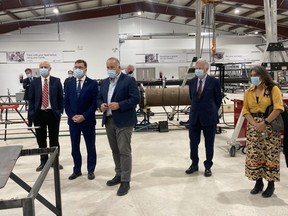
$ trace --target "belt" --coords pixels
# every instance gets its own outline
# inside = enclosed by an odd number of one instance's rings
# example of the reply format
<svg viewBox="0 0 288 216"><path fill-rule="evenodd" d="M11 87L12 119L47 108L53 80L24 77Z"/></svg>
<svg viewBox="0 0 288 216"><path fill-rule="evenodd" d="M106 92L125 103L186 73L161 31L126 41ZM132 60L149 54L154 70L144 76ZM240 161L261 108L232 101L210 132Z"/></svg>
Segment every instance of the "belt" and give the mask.
<svg viewBox="0 0 288 216"><path fill-rule="evenodd" d="M250 114L254 117L261 117L259 118L265 117L265 113L257 112L259 113L252 113Z"/></svg>
<svg viewBox="0 0 288 216"><path fill-rule="evenodd" d="M46 112L50 112L51 110L52 109L48 109L42 110L41 108L41 111Z"/></svg>

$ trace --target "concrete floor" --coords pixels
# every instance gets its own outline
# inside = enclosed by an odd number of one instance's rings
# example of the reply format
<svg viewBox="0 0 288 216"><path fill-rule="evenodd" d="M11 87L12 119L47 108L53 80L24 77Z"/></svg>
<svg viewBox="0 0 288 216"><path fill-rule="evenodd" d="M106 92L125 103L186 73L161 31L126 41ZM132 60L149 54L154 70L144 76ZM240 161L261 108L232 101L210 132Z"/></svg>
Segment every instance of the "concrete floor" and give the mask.
<svg viewBox="0 0 288 216"><path fill-rule="evenodd" d="M229 157L227 141L231 136L233 129L223 129L222 133L216 136L214 163L212 177L207 178L203 176L204 170L203 162L205 158L203 143L203 138L199 147L200 171L191 175L186 175L185 171L191 163L189 156L189 145L188 130L178 126L178 122L175 120L169 123L169 132L165 133L153 132L134 132L132 136L133 164L131 187L130 191L126 196L120 197L116 195L118 186L107 187L105 182L114 176L114 166L110 149L103 129L99 129L96 141L98 159L95 173L96 179L91 181L87 179L86 160L86 150L82 139L82 155L84 159L82 170L83 175L75 180L71 181L67 178L72 172L73 167L69 136L60 136L61 149L60 162L65 168L61 171L61 182L63 215L76 216L181 216L199 215L220 216L240 215L245 216L287 215L288 203L288 171L285 165L283 154L281 157L281 182L277 183L275 193L271 198L262 198L261 194L257 195L250 195L249 191L253 188L254 183L249 181L244 175L244 164L245 156L239 150L234 157ZM19 157L13 172L32 186L39 174L34 170L39 164L39 156ZM23 145L24 149L37 147L36 140L25 130L25 134L15 135L8 135L8 140L3 142L3 131L0 131L0 146ZM8 180L6 187L0 190L0 200L25 197L27 193L12 181ZM40 192L49 201L54 202L53 171L51 168ZM40 203L35 201L36 216L54 215ZM11 216L22 215L22 209L14 209L10 210L0 210L0 216ZM66 121L61 122L61 135L68 134ZM151 119L151 123L166 119L165 115L157 115ZM233 121L233 113L229 113L225 115L226 121ZM186 116L182 114L180 120L187 120ZM153 111L164 111L159 108L152 108ZM9 139L17 136L27 138L17 139ZM8 114L16 118L16 113ZM100 128L100 119L96 128ZM17 126L11 124L11 129ZM1 124L0 128L5 128Z"/></svg>

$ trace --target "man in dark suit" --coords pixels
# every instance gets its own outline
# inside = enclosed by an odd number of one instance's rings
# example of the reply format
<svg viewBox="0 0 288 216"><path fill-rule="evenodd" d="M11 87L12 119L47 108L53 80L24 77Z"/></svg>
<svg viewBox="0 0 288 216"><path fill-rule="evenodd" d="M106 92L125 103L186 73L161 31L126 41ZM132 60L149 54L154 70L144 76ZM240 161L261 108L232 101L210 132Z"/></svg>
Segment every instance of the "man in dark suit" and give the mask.
<svg viewBox="0 0 288 216"><path fill-rule="evenodd" d="M29 92L30 84L33 79L32 74L32 70L30 68L26 68L25 71L27 78L26 77L23 81L23 87L25 90L24 96L23 99L24 99L26 104L25 105L27 111L29 96ZM29 113L28 116L28 126L31 127L32 125L32 121L29 117Z"/></svg>
<svg viewBox="0 0 288 216"><path fill-rule="evenodd" d="M29 116L33 121L35 126L40 126L36 130L36 137L39 148L47 148L47 126L49 133L49 139L50 147L57 147L60 151L59 140L59 130L61 115L63 112L63 90L61 82L59 78L54 77L50 75L51 67L49 62L45 61L40 63L39 68L40 77L36 78L32 81L30 85L29 96ZM41 161L40 165L36 169L36 171L41 171L48 159L48 155L46 154L40 156ZM62 169L63 168L60 164L59 168Z"/></svg>
<svg viewBox="0 0 288 216"><path fill-rule="evenodd" d="M201 131L202 129L205 139L206 159L204 162L205 169L204 176L207 177L211 176L212 174L211 168L213 164L214 142L216 130L217 123L219 122L218 115L218 110L220 107L222 101L220 83L218 79L212 77L207 74L209 67L209 63L204 59L199 59L195 65L195 73L196 77L191 80L189 84L189 92L192 103L190 112L189 117L189 127L190 149L190 158L192 162L191 166L186 170L187 175L199 170L198 165L199 160L198 155L198 146L200 142Z"/></svg>
<svg viewBox="0 0 288 216"><path fill-rule="evenodd" d="M139 92L135 79L121 72L120 67L120 63L117 58L111 57L106 62L108 77L101 84L100 92L99 94L97 103L103 113L102 126L105 124L106 131L110 147L111 148L115 165L115 170L116 174L114 178L105 183L109 186L120 184L117 195L121 196L127 194L130 188L131 173L132 167L131 144L131 138L133 127L137 122L136 112L135 108L139 101Z"/></svg>
<svg viewBox="0 0 288 216"><path fill-rule="evenodd" d="M74 65L74 75L75 79L70 81L66 83L65 94L65 110L68 117L68 123L70 132L70 136L72 149L72 155L74 163L73 173L69 176L69 180L73 180L82 175L81 169L82 163L82 158L80 150L80 145L81 131L83 135L85 140L87 152L87 161L88 179L92 181L95 177L94 173L96 164L96 160L95 131L96 120L95 116L95 112L97 108L97 104L98 86L97 81L91 79L86 76L87 70L87 65L86 61L82 60L77 60Z"/></svg>
<svg viewBox="0 0 288 216"><path fill-rule="evenodd" d="M64 84L64 89L65 89L67 82L73 79L74 78L73 73L73 71L72 70L68 70L68 77L65 79Z"/></svg>

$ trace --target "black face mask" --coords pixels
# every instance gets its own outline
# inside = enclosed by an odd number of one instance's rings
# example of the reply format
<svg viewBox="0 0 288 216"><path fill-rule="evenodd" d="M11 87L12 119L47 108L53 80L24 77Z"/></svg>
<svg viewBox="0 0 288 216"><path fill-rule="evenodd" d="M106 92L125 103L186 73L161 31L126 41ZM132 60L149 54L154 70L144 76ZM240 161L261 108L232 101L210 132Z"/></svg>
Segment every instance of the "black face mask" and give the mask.
<svg viewBox="0 0 288 216"><path fill-rule="evenodd" d="M133 72L134 71L129 71L128 74L132 74Z"/></svg>

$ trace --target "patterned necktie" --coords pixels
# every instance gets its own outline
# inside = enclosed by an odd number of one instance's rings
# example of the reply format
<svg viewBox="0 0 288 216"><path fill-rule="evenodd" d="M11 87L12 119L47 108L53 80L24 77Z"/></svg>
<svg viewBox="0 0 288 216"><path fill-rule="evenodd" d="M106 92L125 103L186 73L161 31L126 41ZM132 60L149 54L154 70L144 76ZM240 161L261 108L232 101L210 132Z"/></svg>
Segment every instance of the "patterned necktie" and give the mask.
<svg viewBox="0 0 288 216"><path fill-rule="evenodd" d="M44 82L42 94L42 106L45 110L48 106L48 82L46 78L44 81Z"/></svg>
<svg viewBox="0 0 288 216"><path fill-rule="evenodd" d="M78 82L77 91L77 97L79 97L81 90L81 81L79 78Z"/></svg>
<svg viewBox="0 0 288 216"><path fill-rule="evenodd" d="M198 92L197 90L198 96L199 97L200 97L202 93L202 80L200 80L199 83Z"/></svg>

